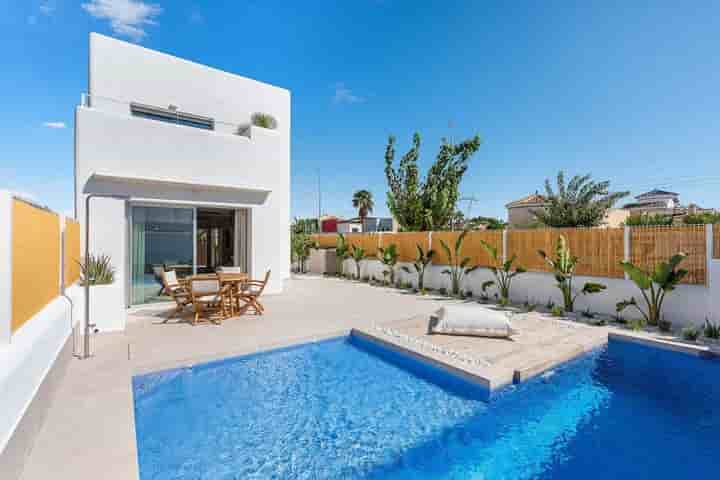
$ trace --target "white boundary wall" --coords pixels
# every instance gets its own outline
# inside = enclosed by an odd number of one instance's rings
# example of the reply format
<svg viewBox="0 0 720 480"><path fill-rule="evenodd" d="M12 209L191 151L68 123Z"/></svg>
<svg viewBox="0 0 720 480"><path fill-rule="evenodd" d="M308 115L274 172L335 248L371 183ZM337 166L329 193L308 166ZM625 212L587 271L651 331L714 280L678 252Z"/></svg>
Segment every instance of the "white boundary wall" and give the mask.
<svg viewBox="0 0 720 480"><path fill-rule="evenodd" d="M83 318L83 290L76 284L64 290L67 298L59 295L13 333L12 330L12 192L0 191L0 287L0 478L13 478L25 458L7 458L5 451L24 417L56 361L70 339L74 328ZM11 455L20 455L30 445L36 431L23 432L19 447L12 449ZM38 429L38 414L33 414L27 423ZM62 265L58 282L62 284ZM65 224L64 218L60 216L61 225Z"/></svg>
<svg viewBox="0 0 720 480"><path fill-rule="evenodd" d="M720 321L720 260L712 260L712 226L708 226L708 250L707 285L680 285L668 295L663 308L664 318L672 322L675 328L690 325L702 325L706 317L714 321ZM612 315L616 314L616 305L619 301L633 297L642 305L642 296L637 286L630 280L612 278L576 276L573 284L580 289L585 282L595 282L607 285L606 291L586 296L579 295L574 308L578 312L589 309L594 312ZM551 273L528 272L514 278L511 289L511 302L516 303L529 302L544 306L550 298L556 304L563 304L562 296ZM480 295L483 282L495 279L488 268L479 268L464 278L461 288L465 291L470 290L476 298ZM436 289L443 288L449 289L451 284L450 276L441 274L448 267L440 265L430 265L426 271L424 281L426 288ZM361 268L361 277L368 276L382 281L383 264L377 259L364 259ZM396 279L417 286L417 277L411 263L400 262L396 267ZM356 269L354 261L347 259L343 265L343 273L355 275ZM635 318L641 316L634 308L629 308L621 314L626 318ZM414 273L408 274L401 270L404 264ZM490 297L497 292L492 286L489 290Z"/></svg>

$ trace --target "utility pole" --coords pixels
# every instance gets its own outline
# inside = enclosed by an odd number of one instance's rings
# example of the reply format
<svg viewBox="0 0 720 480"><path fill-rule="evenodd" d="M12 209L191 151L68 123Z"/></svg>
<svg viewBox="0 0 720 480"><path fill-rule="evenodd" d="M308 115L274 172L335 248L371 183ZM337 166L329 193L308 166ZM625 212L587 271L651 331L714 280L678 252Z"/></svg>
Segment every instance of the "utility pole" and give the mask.
<svg viewBox="0 0 720 480"><path fill-rule="evenodd" d="M317 171L317 176L318 198L318 218L317 222L318 228L318 233L322 233L321 217L322 215L322 194L321 187L320 168Z"/></svg>

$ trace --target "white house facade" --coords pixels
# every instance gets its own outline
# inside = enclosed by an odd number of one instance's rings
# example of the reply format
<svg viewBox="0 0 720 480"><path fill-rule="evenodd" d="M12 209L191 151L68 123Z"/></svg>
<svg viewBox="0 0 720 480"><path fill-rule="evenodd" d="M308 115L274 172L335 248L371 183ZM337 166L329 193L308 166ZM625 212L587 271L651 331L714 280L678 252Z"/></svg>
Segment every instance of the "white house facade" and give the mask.
<svg viewBox="0 0 720 480"><path fill-rule="evenodd" d="M102 293L110 320L94 319L101 330L124 329L124 314L118 312L129 306L167 300L162 294L159 274L163 270L175 270L179 276L211 272L222 266L240 267L255 279L272 270L266 293L279 293L290 273L290 91L93 33L90 37L89 87L75 113L75 163L76 215L85 229L85 204L90 198L90 253L110 256L115 270L115 284ZM263 128L251 125L251 117L259 113L272 116L276 122L275 128Z"/></svg>

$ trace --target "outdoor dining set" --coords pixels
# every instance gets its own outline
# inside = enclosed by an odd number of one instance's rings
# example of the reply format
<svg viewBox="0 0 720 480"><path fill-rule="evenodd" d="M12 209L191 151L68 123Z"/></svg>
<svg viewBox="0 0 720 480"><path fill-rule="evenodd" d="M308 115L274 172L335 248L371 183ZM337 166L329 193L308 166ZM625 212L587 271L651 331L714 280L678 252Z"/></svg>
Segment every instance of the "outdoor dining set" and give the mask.
<svg viewBox="0 0 720 480"><path fill-rule="evenodd" d="M163 289L175 302L175 308L163 323L183 313L186 307L192 307L194 314L191 324L195 325L204 321L218 324L228 318L250 313L260 315L264 314L264 308L259 299L270 277L269 269L262 280L254 280L249 278L248 274L232 267L221 267L216 273L195 275L184 278L178 278L176 271L172 270L162 272Z"/></svg>

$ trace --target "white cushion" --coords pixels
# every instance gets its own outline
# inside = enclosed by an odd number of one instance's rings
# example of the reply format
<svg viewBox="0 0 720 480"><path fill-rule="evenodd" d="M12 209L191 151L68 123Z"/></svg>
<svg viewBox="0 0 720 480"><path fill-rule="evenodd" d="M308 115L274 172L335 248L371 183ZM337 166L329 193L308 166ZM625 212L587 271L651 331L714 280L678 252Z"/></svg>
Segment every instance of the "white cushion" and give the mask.
<svg viewBox="0 0 720 480"><path fill-rule="evenodd" d="M428 329L429 334L437 333L478 336L498 338L508 338L516 332L512 327L508 312L491 309L477 304L463 304L461 305L450 305L442 307L431 317Z"/></svg>
<svg viewBox="0 0 720 480"><path fill-rule="evenodd" d="M241 267L235 267L221 266L216 269L217 272L221 273L225 273L236 274L245 273L244 269Z"/></svg>

